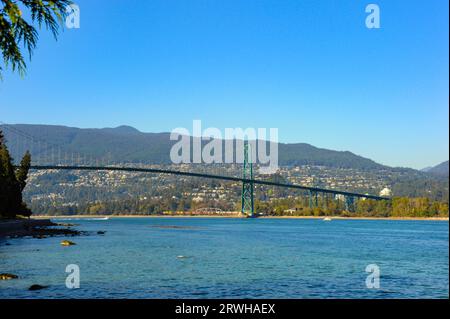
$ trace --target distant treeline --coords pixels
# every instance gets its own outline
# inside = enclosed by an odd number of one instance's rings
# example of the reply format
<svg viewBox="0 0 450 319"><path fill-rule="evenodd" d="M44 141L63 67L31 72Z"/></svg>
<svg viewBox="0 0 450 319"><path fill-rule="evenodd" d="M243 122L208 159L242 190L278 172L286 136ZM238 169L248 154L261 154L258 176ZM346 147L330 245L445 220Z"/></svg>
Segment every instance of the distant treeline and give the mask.
<svg viewBox="0 0 450 319"><path fill-rule="evenodd" d="M261 202L257 201L255 206L257 212L269 215L280 216L290 215L297 216L329 216L360 217L449 217L449 212L448 203L428 200L428 198L414 198L398 197L391 200L382 200L362 199L355 202L347 208L343 201L333 201L319 200L318 204L311 207L302 200L281 199L268 202Z"/></svg>
<svg viewBox="0 0 450 319"><path fill-rule="evenodd" d="M380 201L368 199L355 201L353 205L347 207L343 200L330 200L319 198L317 204L314 202L311 208L308 199L297 199L289 198L255 202L255 209L257 213L272 216L332 216L355 217L449 217L448 203L432 201L427 198L412 198L400 197L389 200ZM128 215L154 215L166 212L180 212L193 213L197 210L206 207L220 208L224 211L240 211L240 203L231 203L214 201L201 203L184 199L176 199L158 200L152 199L142 200L132 199L98 202L74 206L50 206L46 207L32 206L33 210L45 215L105 214Z"/></svg>

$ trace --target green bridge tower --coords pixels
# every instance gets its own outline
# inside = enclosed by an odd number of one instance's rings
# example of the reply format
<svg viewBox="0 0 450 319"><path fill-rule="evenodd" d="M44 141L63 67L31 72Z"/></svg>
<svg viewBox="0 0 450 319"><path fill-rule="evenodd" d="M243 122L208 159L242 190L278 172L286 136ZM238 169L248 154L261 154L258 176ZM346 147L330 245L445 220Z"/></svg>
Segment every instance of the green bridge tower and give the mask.
<svg viewBox="0 0 450 319"><path fill-rule="evenodd" d="M251 151L249 155L249 144L247 140L244 143L244 156L243 175L243 179L241 205L241 213L249 217L255 217L254 206L253 168L253 166L251 155Z"/></svg>

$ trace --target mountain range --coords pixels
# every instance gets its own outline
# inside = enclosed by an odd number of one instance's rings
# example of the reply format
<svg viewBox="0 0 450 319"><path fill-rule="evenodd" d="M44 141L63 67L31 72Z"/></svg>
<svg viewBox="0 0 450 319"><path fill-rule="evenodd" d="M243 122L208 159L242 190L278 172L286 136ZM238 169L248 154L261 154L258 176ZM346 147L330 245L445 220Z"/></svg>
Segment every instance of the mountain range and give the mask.
<svg viewBox="0 0 450 319"><path fill-rule="evenodd" d="M42 146L46 145L49 149L53 144L67 151L75 152L95 158L106 158L116 162L141 162L151 164L170 164L170 150L176 141L170 141L170 133L143 133L130 126L121 126L114 128L90 129L83 129L71 127L50 125L33 125L23 124L7 125L0 125L4 133L13 156L19 156L24 140L34 140L34 142L25 142L33 145L40 143L40 147L34 146L28 146L37 148L34 152L44 152ZM372 170L386 167L371 160L347 151L337 151L319 148L305 143L299 143L291 144L279 143L279 165L315 165L342 168L352 168Z"/></svg>
<svg viewBox="0 0 450 319"><path fill-rule="evenodd" d="M56 147L64 151L77 153L95 159L106 159L110 162L136 162L150 164L170 164L170 150L177 141L170 140L170 133L145 133L129 126L120 126L115 128L85 129L54 125L2 124L0 128L3 131L13 157L19 158L25 148L31 148L32 154L36 157L41 157L49 153L51 148ZM406 168L393 168L377 163L370 159L355 154L349 151L338 151L320 148L304 143L278 143L279 165L286 166L312 165L336 168L350 168L364 170L406 170L417 171ZM439 175L448 174L448 161L427 170L427 174Z"/></svg>
<svg viewBox="0 0 450 319"><path fill-rule="evenodd" d="M447 177L449 176L449 162L448 160L446 161L441 163L437 165L432 167L428 167L421 170L424 172L438 176L442 176Z"/></svg>

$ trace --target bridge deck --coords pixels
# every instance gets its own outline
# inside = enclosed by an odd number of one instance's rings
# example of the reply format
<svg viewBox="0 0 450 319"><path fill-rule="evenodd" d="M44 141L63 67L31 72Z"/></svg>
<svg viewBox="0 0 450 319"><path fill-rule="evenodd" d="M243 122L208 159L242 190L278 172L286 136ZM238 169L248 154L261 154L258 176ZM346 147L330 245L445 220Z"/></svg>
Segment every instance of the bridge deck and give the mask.
<svg viewBox="0 0 450 319"><path fill-rule="evenodd" d="M89 166L68 166L36 165L32 165L29 169L40 170L79 170L102 171L116 171L137 172L150 173L167 174L187 176L205 178L216 179L239 182L244 182L262 185L281 187L304 190L323 193L356 197L361 198L367 198L377 200L388 200L391 198L378 196L335 190L304 186L300 185L280 183L254 179L247 179L236 177L209 174L171 170L162 169L144 168L119 167Z"/></svg>

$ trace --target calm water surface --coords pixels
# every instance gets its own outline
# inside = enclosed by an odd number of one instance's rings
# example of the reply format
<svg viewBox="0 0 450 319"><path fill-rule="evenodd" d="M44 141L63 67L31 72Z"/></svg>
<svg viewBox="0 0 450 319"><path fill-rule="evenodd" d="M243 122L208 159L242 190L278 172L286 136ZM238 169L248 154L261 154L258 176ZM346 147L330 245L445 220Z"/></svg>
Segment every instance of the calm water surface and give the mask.
<svg viewBox="0 0 450 319"><path fill-rule="evenodd" d="M332 221L291 219L160 218L115 218L108 220L76 220L77 229L90 232L87 236L68 238L76 242L76 246L64 247L60 245L61 237L42 239L12 239L0 242L0 273L7 272L17 274L21 279L0 282L0 298L449 298L449 222L431 221L389 221L337 220ZM81 275L81 288L68 290L65 285L67 264L79 264ZM377 264L381 271L381 289L367 289L365 267L370 264ZM50 285L46 290L27 291L31 284ZM106 235L96 235L97 230L106 230ZM177 228L159 226L182 226Z"/></svg>

